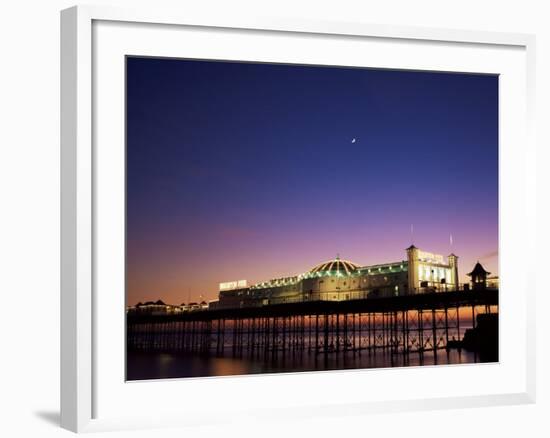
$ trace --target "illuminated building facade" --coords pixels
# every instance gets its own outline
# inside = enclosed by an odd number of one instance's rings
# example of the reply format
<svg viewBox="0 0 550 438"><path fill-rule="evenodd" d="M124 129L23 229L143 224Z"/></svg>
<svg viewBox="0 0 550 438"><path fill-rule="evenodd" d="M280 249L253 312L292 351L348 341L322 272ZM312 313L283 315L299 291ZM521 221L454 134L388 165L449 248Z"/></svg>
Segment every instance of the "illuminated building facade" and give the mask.
<svg viewBox="0 0 550 438"><path fill-rule="evenodd" d="M160 299L156 301L148 301L144 303L139 302L134 306L127 306L127 313L135 315L150 315L154 316L176 314L184 312L190 312L206 310L209 308L209 304L205 301L197 302L183 303L179 305L166 304Z"/></svg>
<svg viewBox="0 0 550 438"><path fill-rule="evenodd" d="M413 245L407 249L407 259L395 262L368 266L363 266L338 258L319 264L301 275L278 278L248 286L245 280L220 284L219 300L214 306L219 308L259 306L295 302L326 300L335 301L396 296L435 291L458 290L458 257L452 254L447 257L423 251Z"/></svg>
<svg viewBox="0 0 550 438"><path fill-rule="evenodd" d="M131 306L126 309L128 313L145 315L146 314L155 316L158 315L162 315L176 313L180 313L180 306L177 306L166 304L160 299L156 301L148 301L144 303L139 302L135 306Z"/></svg>

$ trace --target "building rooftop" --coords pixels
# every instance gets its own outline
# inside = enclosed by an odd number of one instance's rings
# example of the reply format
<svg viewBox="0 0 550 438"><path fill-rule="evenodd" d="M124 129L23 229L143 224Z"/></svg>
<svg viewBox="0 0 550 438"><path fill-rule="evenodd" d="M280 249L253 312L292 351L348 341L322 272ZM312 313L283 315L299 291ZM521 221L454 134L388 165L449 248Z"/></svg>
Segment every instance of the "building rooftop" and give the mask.
<svg viewBox="0 0 550 438"><path fill-rule="evenodd" d="M337 256L335 259L322 263L309 270L309 273L315 274L316 273L323 273L327 272L334 273L339 273L349 275L355 272L360 266L352 262L346 260L342 260Z"/></svg>
<svg viewBox="0 0 550 438"><path fill-rule="evenodd" d="M483 268L483 267L478 261L471 273L466 274L469 276L488 275L491 273L487 271Z"/></svg>

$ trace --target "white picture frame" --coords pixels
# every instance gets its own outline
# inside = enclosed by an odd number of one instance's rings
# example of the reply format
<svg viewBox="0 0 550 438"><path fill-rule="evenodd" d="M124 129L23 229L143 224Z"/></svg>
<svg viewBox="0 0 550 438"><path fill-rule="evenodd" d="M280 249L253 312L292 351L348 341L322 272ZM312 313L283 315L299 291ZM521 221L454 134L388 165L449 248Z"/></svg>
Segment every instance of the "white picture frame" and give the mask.
<svg viewBox="0 0 550 438"><path fill-rule="evenodd" d="M535 251L535 146L533 136L534 74L535 40L533 35L374 25L363 23L318 22L305 20L235 16L199 16L190 11L136 10L79 5L61 12L61 426L75 432L197 424L207 424L213 416L217 422L241 418L286 414L300 418L322 415L362 414L368 412L392 412L404 410L528 403L535 401L534 282L531 268L518 259L518 254ZM472 66L485 62L479 69L510 77L510 95L503 95L501 116L503 159L500 164L501 248L509 251L502 256L501 270L518 263L520 274L502 274L503 312L520 323L513 333L506 315L501 321L502 327L521 347L513 360L507 356L494 368L483 366L456 369L392 370L388 378L406 381L410 372L423 373L423 378L444 379L451 373L459 378L462 373L480 380L489 380L514 361L514 367L501 375L502 391L497 380L475 392L459 388L422 393L396 391L384 397L373 388L372 373L388 373L382 370L295 374L283 376L249 376L234 378L190 379L184 383L175 380L128 384L120 380L120 356L110 364L103 359L123 344L123 339L113 335L114 341L108 345L107 332L119 333L124 320L124 307L117 307L124 294L112 301L105 297L98 299L105 284L121 276L120 259L109 261L113 273L105 273L100 237L109 232L115 241L121 242L120 230L102 222L101 212L110 205L116 209L121 198L104 196L103 184L115 182L123 167L120 154L109 156L110 151L119 151L121 126L106 127L103 117L120 126L120 98L123 94L120 65L112 70L104 67L111 58L126 53L128 40L132 45L131 54L177 56L176 49L163 42L163 35L183 29L198 32L207 39L210 33L232 31L234 40L248 43L232 45L250 53L231 53L218 46L214 55L207 43L192 48L194 57L264 60L273 58L259 59L257 38L276 51L279 38L337 38L336 44L395 44L402 58L385 60L386 48L381 50L376 66L390 68L429 69L431 64L422 64L422 56L406 58L407 48L417 47L422 51L436 50L448 70L473 71L460 56L469 57L467 50L484 50L471 56ZM175 404L150 407L148 416L132 411L132 403L124 403L140 394L147 400L165 394L169 404L172 386L186 384L186 391L216 391L220 393L236 391L260 397L258 388L268 391L295 386L304 380L310 389L320 384L343 388L331 394L331 401L314 392L286 408L275 392L273 406L263 409L255 402L224 413L219 406L209 406L209 412L193 411ZM369 380L375 396L353 395L347 389L359 380ZM101 89L107 89L117 100L107 116ZM350 65L330 49L321 56L335 56L334 64ZM281 58L284 62L303 62L297 52ZM444 55L451 46L465 54L458 56ZM97 144L116 145L97 155ZM147 43L139 37L148 28ZM124 38L119 32L130 32L131 38ZM98 324L98 311L102 314L102 323ZM521 229L521 237L513 234Z"/></svg>

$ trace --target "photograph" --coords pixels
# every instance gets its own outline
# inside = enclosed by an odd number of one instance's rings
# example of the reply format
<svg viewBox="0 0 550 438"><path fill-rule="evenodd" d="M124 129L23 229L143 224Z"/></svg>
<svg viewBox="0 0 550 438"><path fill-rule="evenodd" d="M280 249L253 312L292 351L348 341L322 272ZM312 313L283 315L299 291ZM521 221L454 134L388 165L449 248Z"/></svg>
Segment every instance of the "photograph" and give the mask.
<svg viewBox="0 0 550 438"><path fill-rule="evenodd" d="M332 65L287 64L244 61L125 56L126 205L125 217L126 309L126 381L429 366L472 366L499 361L499 75Z"/></svg>

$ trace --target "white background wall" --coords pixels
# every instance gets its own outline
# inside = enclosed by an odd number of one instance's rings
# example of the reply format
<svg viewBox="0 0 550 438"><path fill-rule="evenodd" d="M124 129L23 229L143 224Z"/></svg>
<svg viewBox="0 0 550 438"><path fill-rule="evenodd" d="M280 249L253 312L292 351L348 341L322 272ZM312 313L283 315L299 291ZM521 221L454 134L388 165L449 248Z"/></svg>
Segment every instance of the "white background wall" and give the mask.
<svg viewBox="0 0 550 438"><path fill-rule="evenodd" d="M74 5L72 1L58 0L4 1L0 7L0 237L0 436L15 436L44 437L70 434L57 428L59 395L59 30L59 9ZM463 0L455 2L441 0L333 1L277 0L263 1L127 1L101 1L96 3L131 5L154 4L160 7L185 7L261 15L294 16L335 20L398 24L534 33L538 36L537 83L537 124L539 148L539 254L525 254L538 268L539 272L548 273L543 252L550 244L545 224L550 223L548 212L548 174L550 54L550 13L545 10L545 1ZM549 294L542 283L538 297L538 401L536 405L447 411L419 412L338 419L315 419L299 422L281 422L259 430L258 424L237 424L220 429L212 427L180 431L173 430L133 432L138 436L277 436L283 434L293 436L440 436L550 436L549 327L547 314L550 310ZM128 431L107 436L131 436Z"/></svg>

